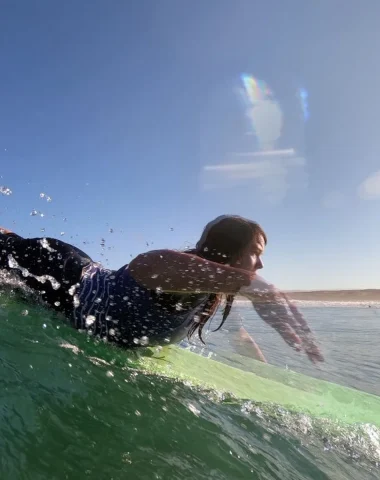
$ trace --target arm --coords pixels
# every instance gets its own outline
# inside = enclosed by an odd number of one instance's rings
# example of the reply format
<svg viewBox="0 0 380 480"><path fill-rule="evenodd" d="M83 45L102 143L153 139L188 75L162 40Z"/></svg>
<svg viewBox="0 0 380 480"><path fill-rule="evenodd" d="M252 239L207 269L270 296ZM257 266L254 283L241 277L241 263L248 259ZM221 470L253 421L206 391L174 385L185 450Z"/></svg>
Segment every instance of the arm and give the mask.
<svg viewBox="0 0 380 480"><path fill-rule="evenodd" d="M147 288L154 290L158 288L165 292L214 293L236 294L242 286L249 286L254 275L250 272L206 260L193 254L184 253L171 250L155 250L137 256L129 265L129 270L136 281Z"/></svg>
<svg viewBox="0 0 380 480"><path fill-rule="evenodd" d="M238 334L236 339L235 348L238 353L244 356L252 357L255 359L264 363L268 363L264 355L252 336L247 332L243 325L239 329Z"/></svg>
<svg viewBox="0 0 380 480"><path fill-rule="evenodd" d="M0 233L3 234L8 234L13 233L12 231L3 227L0 227Z"/></svg>
<svg viewBox="0 0 380 480"><path fill-rule="evenodd" d="M231 337L230 344L235 352L243 356L251 358L267 363L264 355L252 336L248 332L244 326L244 317L240 314L238 309L232 309L228 319L228 331Z"/></svg>
<svg viewBox="0 0 380 480"><path fill-rule="evenodd" d="M323 356L319 350L312 332L301 313L293 303L289 300L285 294L266 282L263 278L256 276L249 287L243 287L239 292L251 301L255 310L262 319L279 333L288 344L298 351L303 350L307 355L311 361L315 363L324 361Z"/></svg>

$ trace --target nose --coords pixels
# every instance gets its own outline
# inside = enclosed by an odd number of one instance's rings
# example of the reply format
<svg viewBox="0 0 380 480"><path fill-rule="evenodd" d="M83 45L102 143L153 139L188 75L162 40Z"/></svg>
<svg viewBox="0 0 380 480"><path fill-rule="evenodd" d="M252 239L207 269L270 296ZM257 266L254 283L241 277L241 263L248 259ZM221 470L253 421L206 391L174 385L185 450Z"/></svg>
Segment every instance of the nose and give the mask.
<svg viewBox="0 0 380 480"><path fill-rule="evenodd" d="M260 257L257 258L256 266L255 264L256 269L261 269L265 266L264 265Z"/></svg>

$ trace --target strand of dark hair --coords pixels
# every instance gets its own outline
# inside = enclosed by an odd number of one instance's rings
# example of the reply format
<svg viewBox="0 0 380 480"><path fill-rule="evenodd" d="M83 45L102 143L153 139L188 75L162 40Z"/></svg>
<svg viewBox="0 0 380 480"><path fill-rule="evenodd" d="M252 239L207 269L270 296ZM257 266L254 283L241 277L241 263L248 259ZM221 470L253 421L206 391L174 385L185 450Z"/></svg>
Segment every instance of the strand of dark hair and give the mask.
<svg viewBox="0 0 380 480"><path fill-rule="evenodd" d="M222 300L223 294L210 294L207 300L203 311L200 316L196 318L190 326L188 333L188 340L198 329L198 336L202 343L205 344L202 337L203 328L206 324L215 314ZM229 316L235 297L233 294L229 294L225 296L226 298L226 303L223 311L222 320L218 327L213 332L220 330ZM267 237L260 225L254 222L241 219L240 223L248 224L254 237L260 234L263 238L266 245L267 242ZM201 257L213 260L212 256L214 252L207 249L207 253L201 253L195 249L191 249L186 252L196 254ZM229 262L234 258L228 258L224 255L223 262L219 262L222 264ZM236 252L236 256L239 257L240 252Z"/></svg>

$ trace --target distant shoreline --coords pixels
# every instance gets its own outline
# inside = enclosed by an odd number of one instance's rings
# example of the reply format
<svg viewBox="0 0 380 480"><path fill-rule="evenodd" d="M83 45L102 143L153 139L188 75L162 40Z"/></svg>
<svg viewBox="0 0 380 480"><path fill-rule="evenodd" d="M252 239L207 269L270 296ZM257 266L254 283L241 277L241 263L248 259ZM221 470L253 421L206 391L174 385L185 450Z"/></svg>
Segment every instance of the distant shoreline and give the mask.
<svg viewBox="0 0 380 480"><path fill-rule="evenodd" d="M288 297L293 300L303 302L329 302L351 304L380 303L380 289L364 289L362 290L321 290L299 291L285 291ZM248 301L243 297L239 296L238 300L243 302Z"/></svg>
<svg viewBox="0 0 380 480"><path fill-rule="evenodd" d="M294 300L312 301L335 302L380 302L380 289L365 289L363 290L339 290L303 291L290 291L286 292L289 297Z"/></svg>

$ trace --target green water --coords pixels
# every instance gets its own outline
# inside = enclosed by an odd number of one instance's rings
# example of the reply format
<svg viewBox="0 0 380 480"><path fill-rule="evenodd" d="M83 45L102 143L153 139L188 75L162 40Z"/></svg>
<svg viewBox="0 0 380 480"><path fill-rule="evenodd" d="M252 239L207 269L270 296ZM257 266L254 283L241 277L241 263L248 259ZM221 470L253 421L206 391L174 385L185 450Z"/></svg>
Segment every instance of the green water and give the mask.
<svg viewBox="0 0 380 480"><path fill-rule="evenodd" d="M316 479L379 478L380 471L376 465L380 458L380 443L377 439L378 429L367 426L350 427L315 421L302 414L293 415L272 405L247 403L211 392L200 391L177 381L144 374L135 369L134 355L95 341L65 325L61 319L41 307L34 307L3 292L0 297L1 353L0 381L2 386L0 430L0 479L5 479L182 479L186 478L205 479Z"/></svg>

